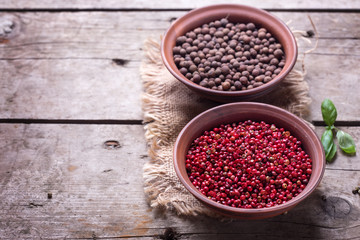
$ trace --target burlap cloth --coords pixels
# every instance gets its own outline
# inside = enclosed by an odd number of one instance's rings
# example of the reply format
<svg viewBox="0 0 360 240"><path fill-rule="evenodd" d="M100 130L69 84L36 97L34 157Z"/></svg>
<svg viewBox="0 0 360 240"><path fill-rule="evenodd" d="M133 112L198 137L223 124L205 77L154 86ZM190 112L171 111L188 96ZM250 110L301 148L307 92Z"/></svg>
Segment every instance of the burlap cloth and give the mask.
<svg viewBox="0 0 360 240"><path fill-rule="evenodd" d="M145 59L141 66L140 72L143 83L143 90L142 103L145 127L145 135L149 150L150 162L146 163L143 168L144 188L147 198L151 207L172 210L181 215L194 216L200 214L205 214L209 216L215 215L205 207L184 188L178 178L175 172L172 161L173 145L178 134L188 121L200 113L219 104L205 99L198 96L173 77L164 66L161 58L159 41L152 39L147 39L144 45ZM256 101L272 104L285 109L303 118L308 112L311 100L308 94L308 84L304 80L305 74L301 54L299 54L297 65L286 78L278 89L265 97Z"/></svg>

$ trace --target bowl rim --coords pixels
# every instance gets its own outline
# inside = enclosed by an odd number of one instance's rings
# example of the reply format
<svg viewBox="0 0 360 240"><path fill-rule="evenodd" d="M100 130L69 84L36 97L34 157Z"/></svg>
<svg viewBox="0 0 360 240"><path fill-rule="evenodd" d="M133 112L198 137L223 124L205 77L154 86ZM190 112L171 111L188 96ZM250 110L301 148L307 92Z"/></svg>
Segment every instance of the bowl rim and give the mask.
<svg viewBox="0 0 360 240"><path fill-rule="evenodd" d="M295 65L297 60L298 52L298 48L295 37L292 32L286 24L280 19L276 16L271 14L265 10L253 7L247 5L237 4L215 4L194 9L190 11L184 15L175 20L167 30L161 42L161 55L163 62L165 66L172 75L187 86L205 94L209 94L215 96L221 96L230 97L258 95L264 91L273 87L279 84L284 77L288 75ZM241 8L249 11L253 11L263 15L267 18L276 21L280 25L284 31L284 34L288 35L290 40L289 44L291 45L292 52L294 57L291 60L289 66L281 71L279 75L278 75L269 82L258 87L251 89L242 90L236 91L223 91L215 90L203 87L198 84L194 83L181 74L179 74L172 68L164 51L166 42L169 42L168 39L171 32L175 31L175 28L188 18L197 14L200 12L215 9L233 9L235 8Z"/></svg>
<svg viewBox="0 0 360 240"><path fill-rule="evenodd" d="M254 102L236 102L221 105L211 108L201 113L195 117L185 125L181 131L176 139L173 149L173 162L175 171L179 179L184 186L192 195L200 200L210 207L217 210L224 210L228 213L231 212L235 214L243 214L268 213L278 211L284 211L293 207L306 198L315 190L320 183L323 177L325 169L325 156L323 147L318 137L315 132L304 120L297 116L283 109L269 104ZM279 112L284 114L295 119L301 126L303 128L315 137L315 141L321 149L321 153L320 153L322 161L319 165L321 169L320 173L318 177L311 187L301 193L297 196L290 200L285 203L278 205L270 207L257 209L237 208L221 204L209 199L199 191L194 188L192 184L191 187L185 180L183 176L181 175L180 168L181 167L176 159L176 156L178 147L181 143L181 139L184 134L189 126L205 115L222 108L227 108L234 106L246 106L253 107L260 106L266 108L271 111Z"/></svg>

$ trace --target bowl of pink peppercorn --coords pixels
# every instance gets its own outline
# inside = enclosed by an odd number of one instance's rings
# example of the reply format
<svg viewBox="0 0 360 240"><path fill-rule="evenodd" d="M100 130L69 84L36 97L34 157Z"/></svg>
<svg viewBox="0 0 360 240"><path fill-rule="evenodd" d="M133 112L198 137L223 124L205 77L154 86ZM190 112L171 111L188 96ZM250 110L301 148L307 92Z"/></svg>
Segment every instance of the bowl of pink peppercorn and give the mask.
<svg viewBox="0 0 360 240"><path fill-rule="evenodd" d="M289 210L307 198L315 189L322 179L325 167L325 155L320 141L310 126L300 118L285 110L268 104L249 102L224 104L208 110L195 117L184 127L178 136L174 146L174 166L178 177L186 189L207 207L220 214L234 218L247 219L259 219L271 217L281 214Z"/></svg>

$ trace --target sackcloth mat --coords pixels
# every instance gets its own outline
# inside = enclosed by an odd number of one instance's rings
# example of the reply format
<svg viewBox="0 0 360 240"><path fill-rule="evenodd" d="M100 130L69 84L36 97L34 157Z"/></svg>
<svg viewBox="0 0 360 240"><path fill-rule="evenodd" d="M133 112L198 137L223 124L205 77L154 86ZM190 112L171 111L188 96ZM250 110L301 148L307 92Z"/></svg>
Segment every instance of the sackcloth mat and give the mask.
<svg viewBox="0 0 360 240"><path fill-rule="evenodd" d="M190 90L172 76L163 64L160 52L160 39L148 38L145 42L143 48L145 56L140 68L140 73L143 85L142 102L142 106L146 141L148 146L148 151L150 159L143 167L144 189L146 197L151 207L175 212L180 215L187 216L205 215L215 217L219 216L204 206L192 195L183 186L177 176L174 169L172 156L174 143L178 134L182 129L193 117L206 110L219 104L201 97ZM306 52L300 53L299 54L295 67L288 75L277 89L264 97L255 101L271 104L287 110L302 118L306 117L309 112L309 106L311 102L309 95L309 88L305 79L306 73L303 61ZM299 40L304 39L310 44L312 43L303 37L307 33L303 31L293 31L299 45Z"/></svg>

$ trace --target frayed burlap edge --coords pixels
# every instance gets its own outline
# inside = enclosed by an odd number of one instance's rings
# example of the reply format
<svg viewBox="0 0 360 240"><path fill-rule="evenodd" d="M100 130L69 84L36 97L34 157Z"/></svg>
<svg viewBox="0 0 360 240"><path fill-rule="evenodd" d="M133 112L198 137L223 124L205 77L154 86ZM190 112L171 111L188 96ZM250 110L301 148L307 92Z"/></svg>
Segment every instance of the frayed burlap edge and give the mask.
<svg viewBox="0 0 360 240"><path fill-rule="evenodd" d="M171 110L174 106L166 100L172 80L176 87L183 88L168 72L165 68L161 59L159 42L148 38L144 45L147 60L142 64L140 72L143 83L144 92L142 98L145 128L145 135L149 148L149 156L152 160L144 165L144 189L151 207L157 208L174 209L177 213L185 215L194 215L201 214L212 215L210 211L203 207L192 195L187 192L178 179L172 166L172 153L173 145L179 129L183 127L186 123L179 123Z"/></svg>
<svg viewBox="0 0 360 240"><path fill-rule="evenodd" d="M173 210L180 215L195 216L199 214L203 214L214 217L220 217L216 214L205 207L184 188L176 176L172 161L173 147L176 137L186 123L192 118L203 111L216 105L214 103L202 99L194 94L175 79L167 70L162 62L159 42L150 38L145 41L144 45L145 59L142 64L140 69L140 73L143 83L144 92L142 98L142 103L145 127L145 137L148 145L149 151L150 162L146 163L143 168L144 190L151 207L156 208L164 208L168 210ZM303 60L299 58L296 65L302 65L302 68L292 70L276 92L257 101L268 103L281 107L303 118L309 113L309 107L311 100L308 94L309 88L307 83L304 79L306 73L303 66Z"/></svg>

